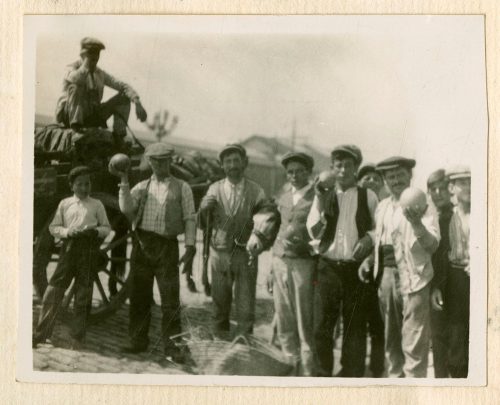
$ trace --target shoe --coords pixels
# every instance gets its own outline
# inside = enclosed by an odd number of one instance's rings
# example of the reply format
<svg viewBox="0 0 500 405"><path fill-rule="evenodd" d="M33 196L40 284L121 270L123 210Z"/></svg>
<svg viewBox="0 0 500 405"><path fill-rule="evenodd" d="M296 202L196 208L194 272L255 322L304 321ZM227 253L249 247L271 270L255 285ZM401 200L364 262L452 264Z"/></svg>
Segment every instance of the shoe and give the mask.
<svg viewBox="0 0 500 405"><path fill-rule="evenodd" d="M165 359L174 363L181 364L185 364L187 360L188 350L179 348L179 347L174 346L165 350Z"/></svg>
<svg viewBox="0 0 500 405"><path fill-rule="evenodd" d="M122 353L132 354L136 354L144 352L148 351L147 350L147 346L130 345L130 346L123 347L121 350Z"/></svg>

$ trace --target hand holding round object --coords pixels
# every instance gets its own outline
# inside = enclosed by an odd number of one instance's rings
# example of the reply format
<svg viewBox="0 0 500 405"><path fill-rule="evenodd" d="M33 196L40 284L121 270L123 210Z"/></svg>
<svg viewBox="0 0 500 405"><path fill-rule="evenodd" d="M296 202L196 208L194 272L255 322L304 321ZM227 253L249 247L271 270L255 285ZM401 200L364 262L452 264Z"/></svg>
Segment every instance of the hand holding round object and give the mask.
<svg viewBox="0 0 500 405"><path fill-rule="evenodd" d="M120 153L113 155L110 160L108 168L110 173L115 175L119 175L121 173L126 173L129 169L131 164L130 159L127 155Z"/></svg>
<svg viewBox="0 0 500 405"><path fill-rule="evenodd" d="M334 187L336 182L336 178L334 174L331 170L327 170L321 172L318 177L318 182L321 187L325 189L330 189Z"/></svg>
<svg viewBox="0 0 500 405"><path fill-rule="evenodd" d="M425 193L421 190L417 188L413 187L409 187L403 191L400 197L400 203L403 210L410 209L423 214L427 206L427 201Z"/></svg>

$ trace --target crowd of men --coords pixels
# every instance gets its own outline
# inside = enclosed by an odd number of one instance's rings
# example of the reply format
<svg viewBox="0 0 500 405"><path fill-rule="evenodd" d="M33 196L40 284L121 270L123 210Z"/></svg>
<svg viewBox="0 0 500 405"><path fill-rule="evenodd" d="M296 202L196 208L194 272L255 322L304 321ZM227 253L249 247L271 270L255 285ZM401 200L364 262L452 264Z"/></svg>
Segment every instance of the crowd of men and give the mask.
<svg viewBox="0 0 500 405"><path fill-rule="evenodd" d="M278 338L283 354L294 367L295 376L333 376L335 329L342 319L341 369L336 377L426 377L431 340L433 351L435 376L465 378L468 374L469 318L469 255L470 169L462 166L434 171L428 178L426 194L410 186L416 160L398 156L387 158L375 165L364 164L361 150L356 145L338 145L331 151L331 171L313 179L314 159L305 153L291 152L281 158L287 181L276 196L266 196L262 187L244 175L249 160L246 151L240 144L225 145L218 156L226 177L210 186L196 214L191 190L188 184L169 173L174 148L165 143L153 143L146 148L145 155L153 174L150 178L130 187L127 172L110 168L112 173L120 177L119 206L135 229L131 256L130 345L123 351L136 354L148 350L154 278L159 286L162 314L162 334L165 356L175 362L183 363L189 353L178 347L171 338L181 332L178 264L190 262L196 253L196 226L211 226L210 265L212 284L212 331L215 338L228 340L241 334L252 334L255 317L255 301L259 256L264 250L272 249L272 289L276 315ZM50 228L51 233L64 241L60 260L44 296L39 323L33 335L33 347L49 338L65 290L74 276L78 285L73 337L80 342L85 334L85 316L92 284L90 273L98 244L109 232L109 224L101 202L91 199L89 169L76 167L68 177L74 196L62 200ZM96 68L99 53L104 47L99 41L87 38L82 41L82 60L68 76L62 112L68 125L76 128L93 122L86 113L105 119L114 110L100 104L103 84L114 85L122 92L115 107L128 109L134 101L140 120L146 116L135 91ZM184 234L185 254L179 259L178 237ZM371 341L369 373L365 373L368 335ZM123 136L123 115L117 115L117 137ZM231 330L231 309L234 302L236 326Z"/></svg>

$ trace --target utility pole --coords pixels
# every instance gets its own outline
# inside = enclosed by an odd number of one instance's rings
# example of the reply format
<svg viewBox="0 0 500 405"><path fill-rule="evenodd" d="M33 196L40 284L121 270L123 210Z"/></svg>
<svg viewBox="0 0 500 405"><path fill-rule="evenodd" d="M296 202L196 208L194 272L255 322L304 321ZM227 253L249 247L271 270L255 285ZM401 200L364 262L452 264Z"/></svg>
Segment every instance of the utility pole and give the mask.
<svg viewBox="0 0 500 405"><path fill-rule="evenodd" d="M295 151L296 139L297 136L296 131L296 118L294 117L292 126L291 141L291 146L292 152Z"/></svg>

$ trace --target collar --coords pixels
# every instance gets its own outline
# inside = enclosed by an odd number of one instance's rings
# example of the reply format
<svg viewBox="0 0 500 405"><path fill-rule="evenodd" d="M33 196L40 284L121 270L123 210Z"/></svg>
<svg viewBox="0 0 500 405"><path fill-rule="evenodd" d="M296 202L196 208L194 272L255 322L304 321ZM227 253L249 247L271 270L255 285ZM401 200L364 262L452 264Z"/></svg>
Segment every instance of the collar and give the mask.
<svg viewBox="0 0 500 405"><path fill-rule="evenodd" d="M171 175L166 177L162 180L159 180L155 174L154 173L151 177L152 181L154 181L158 183L162 183L166 184L170 182L171 178Z"/></svg>
<svg viewBox="0 0 500 405"><path fill-rule="evenodd" d="M335 187L336 193L337 194L345 193L353 189L357 189L357 185L356 183L343 190L341 190L337 187Z"/></svg>
<svg viewBox="0 0 500 405"><path fill-rule="evenodd" d="M294 194L297 193L306 192L308 188L312 185L311 183L307 183L306 185L299 189L296 189L294 186L290 185L291 192Z"/></svg>
<svg viewBox="0 0 500 405"><path fill-rule="evenodd" d="M235 184L229 181L230 180L226 177L224 180L224 183L225 185L230 187L241 188L244 186L245 182L245 178L243 177L239 182Z"/></svg>
<svg viewBox="0 0 500 405"><path fill-rule="evenodd" d="M84 202L89 201L90 197L91 196L84 197L86 198L80 198L74 194L73 195L73 199L76 201Z"/></svg>

